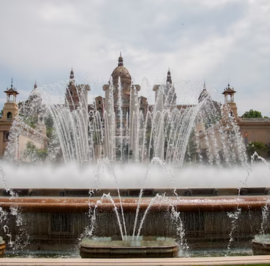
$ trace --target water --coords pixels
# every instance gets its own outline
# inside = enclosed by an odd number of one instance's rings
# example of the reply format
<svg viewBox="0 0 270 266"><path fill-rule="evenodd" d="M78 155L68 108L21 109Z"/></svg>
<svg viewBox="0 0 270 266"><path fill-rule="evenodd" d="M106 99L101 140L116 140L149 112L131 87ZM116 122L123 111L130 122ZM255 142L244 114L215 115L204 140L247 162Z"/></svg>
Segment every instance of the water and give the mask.
<svg viewBox="0 0 270 266"><path fill-rule="evenodd" d="M104 166L91 164L87 166L83 167L73 163L57 165L45 164L42 165L42 171L40 171L40 165L23 165L16 167L12 164L5 163L3 166L8 187L13 188L63 188L63 181L66 188L72 189L79 188L103 189L108 188L140 188L190 188L226 188L251 187L269 187L270 180L269 175L269 171L265 165L260 163L253 166L246 182L247 174L246 169L235 167L223 169L216 167L200 166L196 165L186 167L181 169L170 167L166 170L159 165L154 165L148 173L147 181L145 178L149 165L127 164L113 166L114 172L117 177L118 183L116 183L113 174ZM170 174L168 173L168 169L170 170Z"/></svg>
<svg viewBox="0 0 270 266"><path fill-rule="evenodd" d="M38 251L24 250L16 252L14 252L6 251L6 253L5 257L12 258L19 258L17 257L24 258L80 258L79 252L77 245L70 249L72 250L64 251L66 250L56 251L48 250ZM190 250L188 254L188 257L221 257L226 256L227 252L227 250L226 249L214 248L210 248L208 249L198 249ZM251 256L253 255L252 250L251 248L235 248L235 249L231 251L230 256ZM183 257L181 253L179 253L179 257Z"/></svg>
<svg viewBox="0 0 270 266"><path fill-rule="evenodd" d="M141 110L141 105L136 86L132 84L128 92L119 79L116 85L111 78L105 93L104 111L97 110L95 103L88 107L87 96L88 88L85 84L74 88L75 80L71 79L69 85L73 90L67 89L67 83L62 83L41 87L33 91L28 102L21 106L19 119L14 121L5 157L10 162L2 165L4 174L1 175L4 188L64 188L89 188L92 194L98 189L117 188L120 205L119 210L115 205L113 197L105 193L93 208L89 208L89 225L81 234L80 239L84 236L92 237L95 231L97 208L106 197L112 203L122 240L127 240L126 215L123 210L120 188L140 188L132 234L132 240L139 239L146 218L153 204L160 202L171 204L166 195L157 195L152 198L140 220L138 215L144 188L170 188L174 191L177 200L181 201L176 193L176 188L239 188L243 185L254 187L269 187L269 172L265 171L265 161L259 157L263 163L249 166L243 141L234 118L229 115L230 110L211 99L210 94L195 105L175 107L175 87L168 83L159 87L154 105L148 105L146 110ZM24 229L22 217L18 209L10 209L10 214L16 216L16 225L22 227L21 234L14 239L7 225L7 216L4 210L0 210L0 220L5 226L5 232L9 239L8 245L13 248L18 241L22 249L28 244L28 236ZM188 254L189 247L185 233L185 224L181 218L181 213L172 209L172 222L177 223L177 234L180 239L181 250ZM30 145L23 152L19 153L18 140L22 136L31 138L37 146L42 143L47 128L48 146L46 151ZM241 212L238 208L234 213L228 213L231 223L226 252L232 253L231 247L234 240L234 232ZM267 210L263 210L262 233L268 216ZM18 196L11 190L11 199ZM14 167L15 159L19 167Z"/></svg>
<svg viewBox="0 0 270 266"><path fill-rule="evenodd" d="M66 88L67 84L59 84L52 86L45 86L37 89L32 93L29 101L19 109L21 114L20 121L14 122L8 149L10 158L14 158L16 151L16 140L20 134L31 131L31 125L35 124L36 139L38 136L38 129L42 129L42 125L48 124L48 120L52 120L54 136L49 139L49 146L55 150L56 146L60 147L62 157L65 163L75 161L82 165L108 158L112 162L122 163L131 162L136 162L149 164L154 157L158 157L169 165L180 167L184 165L187 147L191 150L193 156L198 157L200 161L205 161L212 165L219 165L231 166L237 164L245 166L247 161L244 145L237 126L233 118L227 115L228 111L209 97L205 97L201 102L191 106L183 105L176 108L176 104L172 99L175 94L175 88L169 84L161 85L157 92L155 105L147 105L148 110L140 110L140 106L137 89L133 84L128 92L122 88L120 79L116 85L111 81L106 93L103 113L96 109L94 104L87 106L87 86L80 86L76 92L76 98L79 103L73 101L74 93ZM23 160L31 160L30 156L24 159L25 153L19 156ZM75 80L71 79L69 84L74 84ZM52 161L55 156L51 156ZM29 117L33 118L30 122Z"/></svg>

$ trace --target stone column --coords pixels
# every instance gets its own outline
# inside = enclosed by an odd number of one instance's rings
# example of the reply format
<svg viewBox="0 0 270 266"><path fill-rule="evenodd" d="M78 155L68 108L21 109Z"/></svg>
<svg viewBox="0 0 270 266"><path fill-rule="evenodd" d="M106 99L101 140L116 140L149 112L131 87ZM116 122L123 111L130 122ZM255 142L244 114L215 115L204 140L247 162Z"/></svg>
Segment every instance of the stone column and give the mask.
<svg viewBox="0 0 270 266"><path fill-rule="evenodd" d="M103 89L105 92L105 103L104 110L105 108L104 117L104 157L107 157L110 161L114 160L115 154L115 117L114 108L113 89L113 85L105 85L104 84Z"/></svg>
<svg viewBox="0 0 270 266"><path fill-rule="evenodd" d="M129 141L130 151L132 151L132 158L135 160L137 160L138 154L138 137L139 123L138 119L139 113L138 92L140 90L140 86L138 85L132 85L130 88L130 128L130 136Z"/></svg>
<svg viewBox="0 0 270 266"><path fill-rule="evenodd" d="M164 112L163 114L164 106L164 94L162 90L156 86L155 85L154 89L156 93L156 99L154 113L154 124L155 128L154 145L154 156L159 158L163 160L164 158L164 144L165 140L164 131Z"/></svg>

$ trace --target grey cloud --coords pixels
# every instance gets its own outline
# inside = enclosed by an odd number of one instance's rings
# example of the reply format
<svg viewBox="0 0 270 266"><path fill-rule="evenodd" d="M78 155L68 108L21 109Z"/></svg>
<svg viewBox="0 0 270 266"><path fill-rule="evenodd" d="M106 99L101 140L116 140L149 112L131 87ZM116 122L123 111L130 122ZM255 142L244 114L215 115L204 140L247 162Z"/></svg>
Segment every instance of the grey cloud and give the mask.
<svg viewBox="0 0 270 266"><path fill-rule="evenodd" d="M270 46L269 27L270 6L268 2L259 0L255 2L243 0L235 1L213 1L209 0L177 1L128 1L124 0L90 1L83 0L77 1L64 1L2 0L0 14L0 32L1 36L0 53L0 84L3 89L9 85L12 76L21 83L17 86L24 90L31 90L35 79L41 84L54 82L67 79L72 65L77 76L81 77L80 73L87 73L91 76L92 90L93 94L102 94L101 84L108 81L110 75L117 63L119 51L123 52L125 63L136 82L140 83L145 76L149 81L149 90L142 91L145 95L149 94L151 87L157 80L163 80L170 65L174 81L186 79L201 82L205 79L221 92L229 80L238 92L237 97L243 106L248 107L242 100L241 95L254 95L254 87L263 95L267 92L270 82L269 68ZM270 115L269 108L262 104L264 113ZM265 100L257 94L257 102Z"/></svg>

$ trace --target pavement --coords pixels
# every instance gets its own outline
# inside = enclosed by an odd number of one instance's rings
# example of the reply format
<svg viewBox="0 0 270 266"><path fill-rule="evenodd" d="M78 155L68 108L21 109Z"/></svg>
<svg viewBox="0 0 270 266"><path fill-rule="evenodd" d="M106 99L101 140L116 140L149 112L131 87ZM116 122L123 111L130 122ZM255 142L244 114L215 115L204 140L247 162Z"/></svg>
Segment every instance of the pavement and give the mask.
<svg viewBox="0 0 270 266"><path fill-rule="evenodd" d="M57 259L41 258L0 258L0 265L12 265L17 266L32 265L47 266L51 265L56 266L82 266L86 265L105 266L111 265L124 266L128 265L135 266L143 265L148 266L152 266L159 265L157 266L194 265L235 265L270 265L270 256L269 255L265 256L259 256L225 257L215 257L193 258L157 258L159 259L152 258L130 259L91 259L69 258L62 259L58 258Z"/></svg>

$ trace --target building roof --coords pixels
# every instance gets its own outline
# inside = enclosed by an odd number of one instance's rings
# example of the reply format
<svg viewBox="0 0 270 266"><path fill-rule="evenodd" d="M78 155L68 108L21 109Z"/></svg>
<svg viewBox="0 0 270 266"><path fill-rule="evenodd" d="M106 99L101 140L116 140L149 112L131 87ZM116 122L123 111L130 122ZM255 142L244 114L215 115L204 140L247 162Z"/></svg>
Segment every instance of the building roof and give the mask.
<svg viewBox="0 0 270 266"><path fill-rule="evenodd" d="M9 95L18 95L19 94L15 88L13 88L15 89L11 88L9 89L5 91L3 91Z"/></svg>
<svg viewBox="0 0 270 266"><path fill-rule="evenodd" d="M237 92L233 89L235 88L230 88L230 84L228 84L228 87L223 90L225 91L221 94L233 94Z"/></svg>
<svg viewBox="0 0 270 266"><path fill-rule="evenodd" d="M18 95L19 94L14 86L14 89L13 86L13 77L11 80L11 86L8 90L8 87L6 91L4 91L4 92L9 95Z"/></svg>

